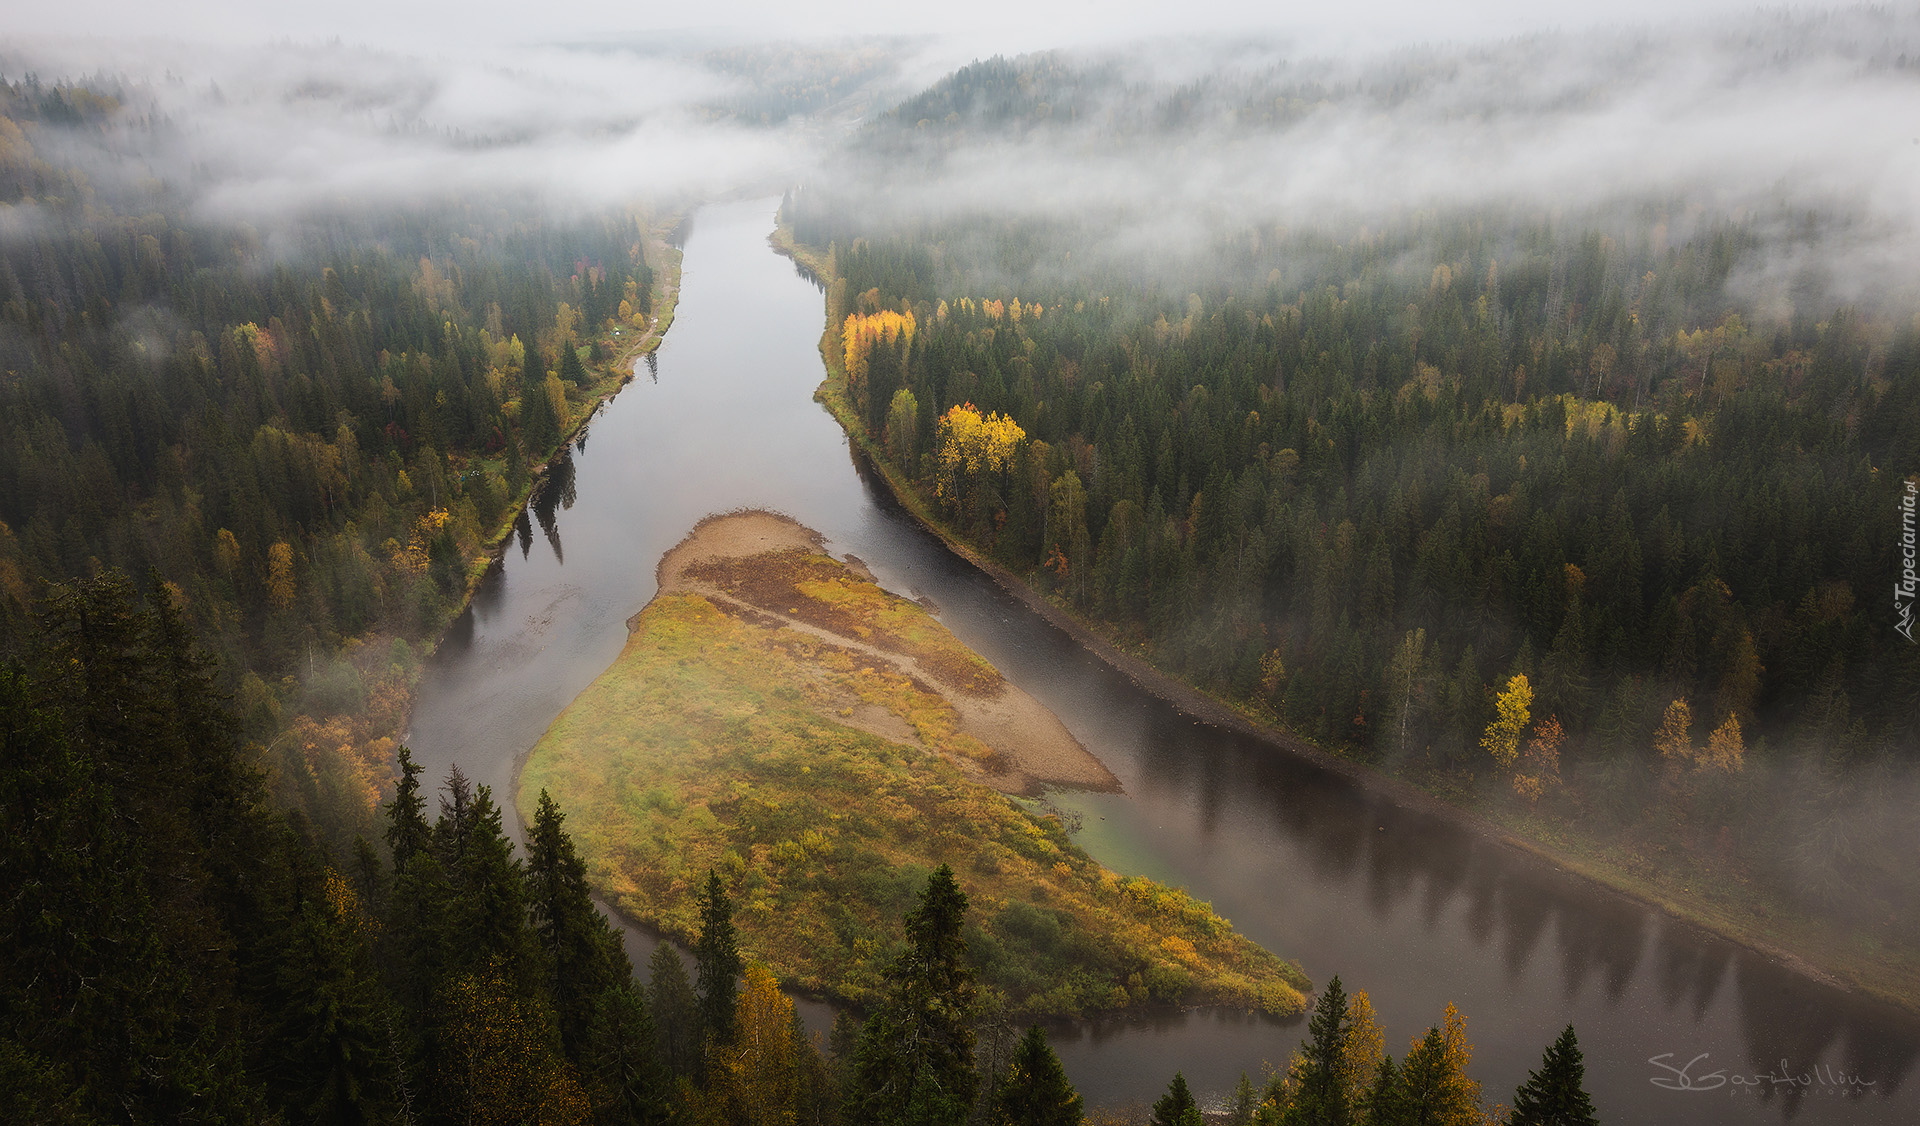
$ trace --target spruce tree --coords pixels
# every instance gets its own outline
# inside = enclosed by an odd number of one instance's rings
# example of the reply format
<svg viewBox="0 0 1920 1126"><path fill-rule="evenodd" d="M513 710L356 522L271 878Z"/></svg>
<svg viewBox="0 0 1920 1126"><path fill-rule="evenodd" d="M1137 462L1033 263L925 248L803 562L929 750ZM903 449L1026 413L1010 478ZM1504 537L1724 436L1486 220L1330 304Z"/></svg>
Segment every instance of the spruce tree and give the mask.
<svg viewBox="0 0 1920 1126"><path fill-rule="evenodd" d="M1246 1072L1243 1071L1236 1087L1233 1106L1228 1119L1229 1126L1252 1126L1258 1102L1254 1088Z"/></svg>
<svg viewBox="0 0 1920 1126"><path fill-rule="evenodd" d="M917 906L906 919L908 948L887 967L887 999L863 1026L843 1107L844 1118L853 1126L908 1124L959 1124L970 1118L979 1082L974 1067L975 993L962 930L968 900L944 864L930 876Z"/></svg>
<svg viewBox="0 0 1920 1126"><path fill-rule="evenodd" d="M1154 1104L1149 1120L1152 1126L1202 1126L1203 1118L1182 1073L1176 1072L1167 1092Z"/></svg>
<svg viewBox="0 0 1920 1126"><path fill-rule="evenodd" d="M599 1122L624 1126L656 1126L671 1120L673 1077L661 1055L658 1029L644 989L629 976L608 986L596 997L586 1047L578 1065Z"/></svg>
<svg viewBox="0 0 1920 1126"><path fill-rule="evenodd" d="M681 957L669 943L663 941L656 948L649 961L648 994L660 1044L662 1058L675 1078L691 1079L699 1073L699 1017L698 1002Z"/></svg>
<svg viewBox="0 0 1920 1126"><path fill-rule="evenodd" d="M545 373L538 359L537 349L529 347L525 356L520 392L520 430L533 457L543 458L559 441L559 421L547 396Z"/></svg>
<svg viewBox="0 0 1920 1126"><path fill-rule="evenodd" d="M541 955L529 922L527 886L523 867L503 829L501 809L492 801L490 786L480 786L455 816L458 821L445 836L452 848L446 859L454 891L452 934L461 969L470 972L490 964L530 996L537 987Z"/></svg>
<svg viewBox="0 0 1920 1126"><path fill-rule="evenodd" d="M1509 1126L1597 1126L1598 1121L1589 1095L1584 1089L1584 1064L1573 1026L1569 1025L1546 1050L1539 1071L1530 1071L1527 1081L1516 1090Z"/></svg>
<svg viewBox="0 0 1920 1126"><path fill-rule="evenodd" d="M1364 1120L1371 1126L1402 1126L1412 1120L1414 1109L1401 1073L1392 1056L1383 1057L1372 1083L1364 1097Z"/></svg>
<svg viewBox="0 0 1920 1126"><path fill-rule="evenodd" d="M396 764L399 775L393 796L388 805L389 824L386 834L396 876L404 875L412 858L429 846L432 834L425 818L425 802L420 793L419 777L423 770L412 758L410 748L402 744L398 751Z"/></svg>
<svg viewBox="0 0 1920 1126"><path fill-rule="evenodd" d="M995 1121L1001 1126L1078 1126L1083 1120L1083 1098L1074 1090L1040 1026L1031 1026L1016 1046L1010 1066L998 1093Z"/></svg>
<svg viewBox="0 0 1920 1126"><path fill-rule="evenodd" d="M625 954L611 928L590 899L585 868L563 828L564 815L543 788L527 843L527 882L535 929L544 951L550 992L565 1054L578 1063L584 1056L597 1005L622 976L631 977Z"/></svg>
<svg viewBox="0 0 1920 1126"><path fill-rule="evenodd" d="M695 947L696 971L695 990L698 1000L699 1024L705 1039L715 1044L732 1044L737 1034L736 1003L739 979L744 967L738 948L730 901L720 878L711 869L700 899L701 931Z"/></svg>
<svg viewBox="0 0 1920 1126"><path fill-rule="evenodd" d="M561 346L561 365L558 373L560 378L577 386L584 387L589 383L589 377L579 358L576 349L568 341Z"/></svg>
<svg viewBox="0 0 1920 1126"><path fill-rule="evenodd" d="M1341 1067L1343 1050L1351 1023L1347 996L1337 974L1329 982L1318 1001L1309 1023L1308 1036L1295 1061L1292 1076L1292 1101L1281 1121L1291 1126L1350 1126L1353 1116Z"/></svg>

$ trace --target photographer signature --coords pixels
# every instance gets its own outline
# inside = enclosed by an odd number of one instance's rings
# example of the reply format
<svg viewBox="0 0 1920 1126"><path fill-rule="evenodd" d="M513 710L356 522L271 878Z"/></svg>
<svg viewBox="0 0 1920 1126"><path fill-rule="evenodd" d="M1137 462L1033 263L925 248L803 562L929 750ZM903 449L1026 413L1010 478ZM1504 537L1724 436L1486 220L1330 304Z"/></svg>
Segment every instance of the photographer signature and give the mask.
<svg viewBox="0 0 1920 1126"><path fill-rule="evenodd" d="M1692 1069L1711 1054L1702 1052L1679 1067L1670 1062L1676 1054L1668 1051L1646 1061L1669 1074L1653 1076L1650 1081L1655 1086L1670 1090L1687 1091L1710 1091L1729 1086L1742 1087L1786 1086L1791 1087L1830 1086L1856 1088L1872 1087L1876 1083L1818 1063L1810 1070L1794 1071L1783 1058L1778 1070L1765 1073L1731 1074L1721 1069L1694 1075Z"/></svg>

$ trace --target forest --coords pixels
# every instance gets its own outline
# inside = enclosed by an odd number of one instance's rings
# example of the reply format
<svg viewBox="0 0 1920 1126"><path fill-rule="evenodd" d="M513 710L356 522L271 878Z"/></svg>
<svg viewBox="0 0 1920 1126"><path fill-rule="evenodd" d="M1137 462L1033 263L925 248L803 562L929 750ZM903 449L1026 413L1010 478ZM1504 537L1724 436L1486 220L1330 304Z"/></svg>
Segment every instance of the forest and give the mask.
<svg viewBox="0 0 1920 1126"><path fill-rule="evenodd" d="M482 196L376 215L324 211L267 229L206 219L167 181L100 174L103 159L133 159L178 125L117 110L139 92L23 80L0 87L0 199L19 220L0 244L0 626L9 640L25 636L42 583L111 572L162 576L194 634L211 646L248 736L272 751L270 790L342 844L368 828L387 779L421 657L466 598L470 581L521 512L542 465L622 373L615 371L616 328L638 337L654 322L656 231L638 213L556 218L532 202Z"/></svg>
<svg viewBox="0 0 1920 1126"><path fill-rule="evenodd" d="M1670 855L1735 876L1737 908L1839 918L1904 951L1920 936L1920 888L1900 860L1920 837L1908 796L1920 721L1920 652L1897 630L1900 515L1920 453L1920 323L1904 304L1825 304L1818 278L1803 277L1785 313L1736 284L1778 241L1769 217L1684 213L1673 201L1558 215L1507 208L1428 210L1348 232L1273 223L1233 227L1165 263L1120 255L1110 213L1000 218L982 211L905 208L886 169L870 164L788 193L783 220L828 285L824 354L848 424L951 531L1159 666L1335 753L1369 763L1573 848L1590 850L1645 887ZM1044 56L967 67L865 132L849 149L900 160L903 145L938 169L973 135L1036 130L1033 106L1113 84ZM1848 970L1911 996L1912 960L1878 953ZM1114 111L1088 130L1103 139L1165 128L1160 115Z"/></svg>
<svg viewBox="0 0 1920 1126"><path fill-rule="evenodd" d="M902 50L720 47L700 59L735 80L696 111L769 147L710 154L743 184L811 144L823 154L784 197L779 237L825 289L824 400L908 505L1105 637L1305 747L1425 790L1604 881L1745 940L1775 944L1874 996L1920 1005L1919 665L1901 539L1920 480L1920 305L1899 274L1825 268L1835 244L1905 246L1861 212L1743 196L1709 204L1668 180L1631 195L1415 191L1461 120L1530 128L1650 73L1574 74L1531 116L1496 97L1526 41L1460 55L1405 52L1372 72L1309 62L1204 76L1052 54L976 61L887 109ZM572 498L555 457L672 321L686 193L612 207L471 178L372 204L329 181L286 210L236 206L154 90L104 73L80 82L0 76L0 1049L0 1119L44 1122L753 1123L1533 1124L1595 1122L1575 1030L1538 1029L1545 1055L1509 1101L1474 1080L1465 1017L1451 1005L1395 1056L1365 992L1328 980L1290 1060L1208 1107L1177 1073L1153 1107L1087 1107L1032 1018L1090 1011L1102 995L1071 981L1040 1005L1064 961L1028 958L1016 1013L1004 982L1048 916L966 894L978 847L904 864L871 850L793 883L792 895L887 893L858 918L858 1001L813 1030L751 937L773 900L723 858L654 909L676 925L641 974L587 884L594 810L526 794L528 815L457 773L428 780L401 742L422 665L506 539ZM1341 153L1339 123L1432 107L1440 141L1407 144L1400 175L1306 190L1270 211L1255 197L1281 177L1255 150L1296 138ZM573 149L397 119L371 131L534 164ZM795 814L746 806L745 849L801 839ZM1752 51L1845 38L1784 23L1753 32ZM359 104L346 81L289 86L288 102ZM1872 81L1908 81L1907 54L1848 57ZM1087 862L1058 821L1029 818L1047 853ZM825 749L798 747L769 737L752 750L783 769ZM1127 887L1185 909L1192 899L1140 877ZM539 177L582 181L610 167L585 160ZM1142 1006L1185 996L1141 980ZM617 134L622 103L582 130Z"/></svg>
<svg viewBox="0 0 1920 1126"><path fill-rule="evenodd" d="M299 812L276 808L170 589L157 577L144 590L114 573L56 586L45 600L34 650L0 671L0 870L9 876L0 959L0 1116L39 1122L612 1123L1079 1123L1083 1106L1037 1026L1020 1037L982 1004L966 942L967 898L943 865L919 889L865 1019L843 1010L823 1048L768 970L740 947L729 886L711 871L699 894L693 976L672 944L660 943L640 984L617 932L594 904L563 813L543 792L519 856L490 790L451 773L430 821L421 772L403 747L379 837L336 853ZM1235 1122L1320 1122L1331 1105L1349 1122L1489 1122L1457 1011L1412 1045L1398 1067L1385 1055L1364 992L1348 999L1336 980L1322 995L1302 1054L1258 1093L1245 1081ZM1515 1096L1516 1122L1593 1122L1571 1028ZM1151 1118L1163 1126L1197 1125L1200 1110L1177 1074Z"/></svg>

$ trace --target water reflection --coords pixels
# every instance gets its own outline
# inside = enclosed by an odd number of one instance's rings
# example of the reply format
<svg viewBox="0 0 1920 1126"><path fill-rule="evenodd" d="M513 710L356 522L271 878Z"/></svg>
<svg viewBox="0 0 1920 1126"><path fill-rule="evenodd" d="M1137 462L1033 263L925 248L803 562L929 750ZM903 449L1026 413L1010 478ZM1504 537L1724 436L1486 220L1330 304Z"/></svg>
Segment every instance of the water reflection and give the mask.
<svg viewBox="0 0 1920 1126"><path fill-rule="evenodd" d="M556 517L556 507L561 510L571 509L577 498L574 461L574 451L570 448L565 451L551 464L545 477L534 490L530 506L553 552L556 562L564 565L565 557ZM584 440L578 447L584 451Z"/></svg>

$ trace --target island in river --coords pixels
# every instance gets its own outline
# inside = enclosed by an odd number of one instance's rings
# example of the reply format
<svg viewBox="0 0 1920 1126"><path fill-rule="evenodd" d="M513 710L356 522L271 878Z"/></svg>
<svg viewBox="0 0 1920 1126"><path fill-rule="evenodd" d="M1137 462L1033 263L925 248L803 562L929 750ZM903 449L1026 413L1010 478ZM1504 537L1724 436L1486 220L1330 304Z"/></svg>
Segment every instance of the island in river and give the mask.
<svg viewBox="0 0 1920 1126"><path fill-rule="evenodd" d="M968 942L986 992L1014 1018L1072 1017L1142 1005L1225 1005L1282 1015L1301 1012L1309 985L1300 968L1262 949L1184 891L1105 870L1071 842L1060 822L1013 800L1048 786L1114 789L1115 780L1046 709L959 642L921 606L883 591L857 560L828 556L816 533L771 512L710 516L660 562L658 595L633 618L622 655L558 717L529 755L519 782L523 808L545 790L564 808L595 885L625 916L667 935L689 940L697 928L696 891L711 868L728 882L744 951L801 991L863 1005L879 999L882 971L901 943L900 920L933 867L950 864L971 902Z"/></svg>

